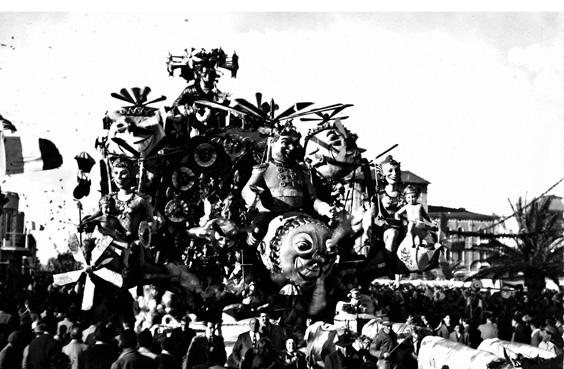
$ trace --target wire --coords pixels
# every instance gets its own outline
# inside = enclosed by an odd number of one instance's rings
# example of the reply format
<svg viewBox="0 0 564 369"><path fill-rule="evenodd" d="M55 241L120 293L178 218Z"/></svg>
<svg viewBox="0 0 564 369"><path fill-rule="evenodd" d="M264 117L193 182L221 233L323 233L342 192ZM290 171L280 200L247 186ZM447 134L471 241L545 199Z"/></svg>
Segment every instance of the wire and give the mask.
<svg viewBox="0 0 564 369"><path fill-rule="evenodd" d="M535 201L536 201L544 196L558 185L563 181L564 181L564 177L561 177L555 184L550 187L540 195L535 198L528 203L528 204L524 206L519 210L523 210L529 207L535 203ZM484 230L490 229L500 224L513 217L517 214L518 211L515 211L515 212L507 216L502 218L498 221L489 226L484 228Z"/></svg>

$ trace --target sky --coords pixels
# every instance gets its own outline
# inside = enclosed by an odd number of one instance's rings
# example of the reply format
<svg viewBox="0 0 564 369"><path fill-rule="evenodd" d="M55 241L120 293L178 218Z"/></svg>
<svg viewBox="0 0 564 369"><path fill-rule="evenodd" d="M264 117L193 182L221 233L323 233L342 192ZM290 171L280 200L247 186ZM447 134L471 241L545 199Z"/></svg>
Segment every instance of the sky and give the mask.
<svg viewBox="0 0 564 369"><path fill-rule="evenodd" d="M485 214L510 214L509 202L522 195L532 199L558 181L564 174L564 69L564 17L556 13L289 13L208 13L204 12L146 13L62 13L0 12L0 114L13 122L22 137L46 137L57 144L65 160L61 169L1 178L2 189L21 193L20 207L29 219L45 225L44 243L60 244L79 217L71 193L77 181L75 155L84 150L99 159L93 143L101 131L103 114L122 105L109 94L124 87L151 86L154 96L167 95L164 105L169 105L184 87L184 80L168 76L165 63L168 54L181 55L186 48L222 48L228 53L237 52L241 66L236 79L224 75L217 86L222 90L251 101L258 90L284 108L298 101L310 101L319 106L335 103L352 103L345 125L359 136L359 145L367 149L365 156L371 159L394 144L400 145L390 153L408 170L431 182L427 200L432 205L459 207ZM86 211L97 203L96 186L84 202ZM551 192L560 195L564 187L560 185Z"/></svg>

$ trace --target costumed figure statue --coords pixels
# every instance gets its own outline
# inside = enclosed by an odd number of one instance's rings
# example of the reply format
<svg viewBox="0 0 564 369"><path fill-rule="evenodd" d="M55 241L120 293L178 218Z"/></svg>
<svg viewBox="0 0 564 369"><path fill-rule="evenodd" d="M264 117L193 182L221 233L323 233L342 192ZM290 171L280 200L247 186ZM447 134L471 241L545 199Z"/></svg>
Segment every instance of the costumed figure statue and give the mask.
<svg viewBox="0 0 564 369"><path fill-rule="evenodd" d="M404 216L408 223L407 230L408 240L412 240L412 247L419 246L427 235L430 225L435 225L421 204L417 202L419 196L419 192L413 185L407 185L403 192L406 204L395 213L394 218L400 221Z"/></svg>
<svg viewBox="0 0 564 369"><path fill-rule="evenodd" d="M312 184L309 169L301 164L297 156L299 145L299 140L301 136L290 123L275 130L269 144L270 156L266 162L255 167L250 177L242 191L243 198L250 209L257 208L258 213L251 223L251 229L247 242L251 246L257 246L266 233L268 224L274 218L285 213L296 211L303 211L310 214L313 210L320 215L331 218L333 209L330 205L316 198L315 191Z"/></svg>
<svg viewBox="0 0 564 369"><path fill-rule="evenodd" d="M437 224L432 221L421 204L417 203L419 193L414 186L408 185L404 190L404 195L406 204L395 213L395 218L400 220L404 215L408 223L406 235L398 247L397 251L397 255L400 260L410 272L417 272L426 271L437 266L442 246L440 242L441 234L440 230ZM437 234L429 232L439 230Z"/></svg>
<svg viewBox="0 0 564 369"><path fill-rule="evenodd" d="M188 85L176 99L171 106L172 117L167 120L167 134L170 133L177 138L184 137L189 137L190 129L194 129L193 135L201 134L211 128L220 128L225 126L225 114L218 110L213 110L206 106L194 104L198 101L202 100L227 105L229 104L228 96L217 89L216 83L221 75L217 68L221 67L231 70L233 78L238 68L237 55L229 57L220 49L214 49L210 51L203 49L197 50L193 48L184 57L170 56L167 64L170 75L174 75L172 70L180 68L180 76L187 81Z"/></svg>
<svg viewBox="0 0 564 369"><path fill-rule="evenodd" d="M119 157L111 163L112 168L111 172L113 181L118 190L104 196L100 202L101 208L98 212L84 218L84 224L95 222L99 224L100 232L121 237L128 245L124 252L123 258L125 266L123 273L126 278L136 278L145 266L146 250L150 245L151 232L150 223L153 219L153 208L149 201L134 190L134 181L135 175L133 162L125 158Z"/></svg>
<svg viewBox="0 0 564 369"><path fill-rule="evenodd" d="M395 214L402 205L401 186L401 163L393 159L392 155L388 155L377 167L377 184L379 191L379 204L377 218L384 229L382 237L386 248L389 252L395 253L399 244L399 239L403 230L403 225L395 218Z"/></svg>
<svg viewBox="0 0 564 369"><path fill-rule="evenodd" d="M354 241L353 253L364 257L368 254L370 247L371 209L370 192L370 182L366 178L368 174L363 169L363 164L369 164L362 159L361 154L364 150L359 148L356 143L358 136L347 130L338 118L332 122L326 122L309 131L305 139L305 160L311 169L313 183L319 198L333 205L339 214L347 216L354 216L357 228L361 228L365 231ZM335 221L336 217L328 220Z"/></svg>

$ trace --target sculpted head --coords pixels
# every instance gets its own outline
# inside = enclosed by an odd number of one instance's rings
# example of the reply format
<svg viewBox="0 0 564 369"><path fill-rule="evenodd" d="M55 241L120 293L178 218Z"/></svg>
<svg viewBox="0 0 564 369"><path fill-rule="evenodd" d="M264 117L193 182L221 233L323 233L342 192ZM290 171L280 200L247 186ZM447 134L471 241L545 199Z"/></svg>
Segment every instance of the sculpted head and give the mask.
<svg viewBox="0 0 564 369"><path fill-rule="evenodd" d="M384 161L380 164L381 172L385 179L388 184L394 184L401 181L401 167L400 169L401 164L395 160L393 158L391 155L388 155Z"/></svg>

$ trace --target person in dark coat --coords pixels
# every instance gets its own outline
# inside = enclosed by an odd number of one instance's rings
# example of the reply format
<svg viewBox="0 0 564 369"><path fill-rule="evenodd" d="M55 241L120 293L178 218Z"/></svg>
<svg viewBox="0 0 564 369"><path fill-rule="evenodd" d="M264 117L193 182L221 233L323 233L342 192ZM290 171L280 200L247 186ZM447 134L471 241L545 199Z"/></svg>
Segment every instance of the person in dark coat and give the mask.
<svg viewBox="0 0 564 369"><path fill-rule="evenodd" d="M378 367L384 369L392 368L394 363L393 358L393 351L396 347L397 343L397 336L392 329L392 322L388 318L384 318L382 322L382 329L377 334L373 342L370 347L370 353L379 360Z"/></svg>
<svg viewBox="0 0 564 369"><path fill-rule="evenodd" d="M277 354L280 354L284 347L284 336L282 328L278 325L271 322L269 312L265 309L260 312L260 326L259 331L263 337L269 338L271 342L272 348Z"/></svg>
<svg viewBox="0 0 564 369"><path fill-rule="evenodd" d="M0 369L10 369L17 368L21 367L24 345L24 337L22 332L18 330L11 333L8 337L8 342L4 348L0 352Z"/></svg>
<svg viewBox="0 0 564 369"><path fill-rule="evenodd" d="M237 339L233 347L232 352L227 361L227 368L241 368L241 361L244 360L246 353L251 349L256 349L259 341L262 337L259 331L259 319L254 318L249 321L249 331L240 334Z"/></svg>
<svg viewBox="0 0 564 369"><path fill-rule="evenodd" d="M185 360L183 365L183 369L192 369L200 367L204 365L211 366L216 365L223 366L226 361L226 352L223 337L216 335L216 324L212 322L207 322L205 335L198 335L193 338L187 352Z"/></svg>
<svg viewBox="0 0 564 369"><path fill-rule="evenodd" d="M513 318L512 321L513 332L511 340L513 342L518 342L527 344L531 344L531 331L529 327L522 321L522 317L520 314L516 314Z"/></svg>
<svg viewBox="0 0 564 369"><path fill-rule="evenodd" d="M355 340L351 333L346 331L338 335L337 341L335 343L337 350L327 355L324 360L324 369L358 369L363 364L359 354L352 346Z"/></svg>
<svg viewBox="0 0 564 369"><path fill-rule="evenodd" d="M58 342L47 331L47 326L43 323L38 323L34 328L34 332L37 336L29 343L28 347L26 361L26 369L43 369L48 368L50 359L56 354L61 352L61 348Z"/></svg>
<svg viewBox="0 0 564 369"><path fill-rule="evenodd" d="M162 345L162 349L160 354L158 354L155 360L157 369L181 369L181 360L171 352L174 350L174 341L169 337L164 339Z"/></svg>
<svg viewBox="0 0 564 369"><path fill-rule="evenodd" d="M251 363L250 369L281 369L281 365L279 363L279 357L272 348L271 343L269 339L264 337L259 340L257 347L257 353L253 357Z"/></svg>
<svg viewBox="0 0 564 369"><path fill-rule="evenodd" d="M111 369L156 369L156 365L154 360L139 353L136 348L137 344L137 337L135 333L132 329L127 329L122 332L119 338L121 349L122 347L122 352L116 361L112 364Z"/></svg>
<svg viewBox="0 0 564 369"><path fill-rule="evenodd" d="M112 364L118 357L118 351L116 347L110 343L112 338L109 329L102 325L98 325L94 333L94 344L78 355L78 369L110 369Z"/></svg>
<svg viewBox="0 0 564 369"><path fill-rule="evenodd" d="M441 321L439 325L435 330L437 336L447 339L449 339L452 328L451 327L451 316L447 314L444 317Z"/></svg>

